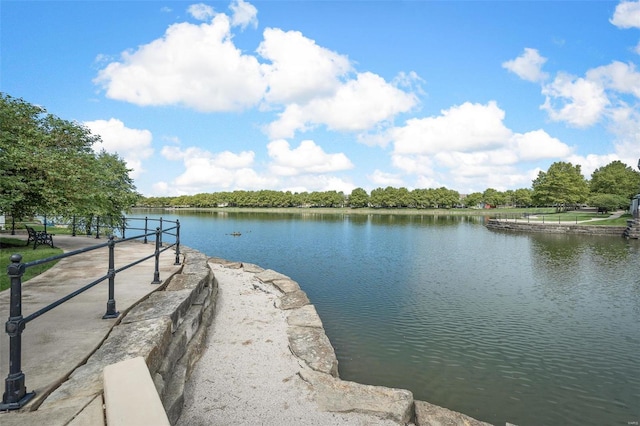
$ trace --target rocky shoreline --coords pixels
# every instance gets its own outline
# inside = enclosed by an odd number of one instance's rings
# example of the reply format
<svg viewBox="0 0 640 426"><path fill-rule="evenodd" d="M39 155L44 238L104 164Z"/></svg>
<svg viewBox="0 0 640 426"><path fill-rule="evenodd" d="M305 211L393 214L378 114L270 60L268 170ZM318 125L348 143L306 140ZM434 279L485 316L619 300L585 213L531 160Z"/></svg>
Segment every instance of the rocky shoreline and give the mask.
<svg viewBox="0 0 640 426"><path fill-rule="evenodd" d="M207 260L218 283L219 289L216 315L211 327L208 346L204 351L185 390L185 408L177 424L198 424L202 422L223 422L230 417L242 425L245 420L265 424L291 424L320 425L324 424L369 425L415 424L420 426L431 425L488 425L475 419L423 401L414 401L412 393L407 390L368 385L341 380L338 371L338 361L315 308L297 282L282 274L250 264L213 258ZM247 376L241 371L248 365L263 372ZM265 376L265 369L270 370L271 374L285 376L277 380ZM229 377L229 370L239 377Z"/></svg>
<svg viewBox="0 0 640 426"><path fill-rule="evenodd" d="M602 226L582 224L543 223L539 222L521 222L493 219L489 219L486 223L487 229L508 231L527 232L549 233L558 234L575 234L605 236L613 236L622 237L628 227L620 226Z"/></svg>

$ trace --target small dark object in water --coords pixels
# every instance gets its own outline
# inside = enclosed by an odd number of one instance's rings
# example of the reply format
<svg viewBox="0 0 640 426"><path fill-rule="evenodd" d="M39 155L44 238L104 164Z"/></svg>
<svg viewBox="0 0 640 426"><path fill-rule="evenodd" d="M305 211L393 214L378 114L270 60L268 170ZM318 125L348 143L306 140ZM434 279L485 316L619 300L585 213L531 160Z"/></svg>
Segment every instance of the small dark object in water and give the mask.
<svg viewBox="0 0 640 426"><path fill-rule="evenodd" d="M234 232L229 235L233 236L239 236L243 235L239 232Z"/></svg>

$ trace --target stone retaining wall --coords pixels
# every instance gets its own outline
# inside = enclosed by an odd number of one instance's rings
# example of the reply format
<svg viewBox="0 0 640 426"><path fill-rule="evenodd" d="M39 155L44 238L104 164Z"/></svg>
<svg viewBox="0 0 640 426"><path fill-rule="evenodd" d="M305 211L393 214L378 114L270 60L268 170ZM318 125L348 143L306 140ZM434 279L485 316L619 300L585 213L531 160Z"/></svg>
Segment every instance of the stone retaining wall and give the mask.
<svg viewBox="0 0 640 426"><path fill-rule="evenodd" d="M640 219L632 219L627 221L627 227L624 232L624 236L628 238L639 239L640 239Z"/></svg>
<svg viewBox="0 0 640 426"><path fill-rule="evenodd" d="M184 262L181 271L167 279L160 288L122 315L122 321L115 326L101 346L90 356L85 364L77 368L63 384L49 395L36 412L84 406L76 417L77 424L95 424L81 419L96 417L95 413L87 413L88 410L102 409L103 378L102 373L106 366L131 358L141 356L145 360L168 417L172 424L179 418L183 405L184 385L204 346L209 326L213 320L217 290L217 283L208 265L206 256L200 252L183 247Z"/></svg>
<svg viewBox="0 0 640 426"><path fill-rule="evenodd" d="M621 226L604 226L577 224L558 224L533 222L529 223L519 222L512 222L503 220L489 219L486 225L487 228L497 230L528 232L554 233L559 234L577 234L590 235L615 236L622 237L627 227Z"/></svg>

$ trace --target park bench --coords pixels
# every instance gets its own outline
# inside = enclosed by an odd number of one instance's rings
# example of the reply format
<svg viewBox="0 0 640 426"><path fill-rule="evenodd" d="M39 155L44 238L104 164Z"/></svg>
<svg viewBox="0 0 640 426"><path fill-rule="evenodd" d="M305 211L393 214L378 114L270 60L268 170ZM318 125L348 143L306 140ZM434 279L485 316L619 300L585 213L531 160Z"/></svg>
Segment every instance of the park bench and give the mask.
<svg viewBox="0 0 640 426"><path fill-rule="evenodd" d="M33 228L25 225L28 233L28 239L26 245L28 246L32 241L34 251L38 245L44 244L48 245L54 249L53 238L52 238L54 234L50 234L44 231L37 231Z"/></svg>

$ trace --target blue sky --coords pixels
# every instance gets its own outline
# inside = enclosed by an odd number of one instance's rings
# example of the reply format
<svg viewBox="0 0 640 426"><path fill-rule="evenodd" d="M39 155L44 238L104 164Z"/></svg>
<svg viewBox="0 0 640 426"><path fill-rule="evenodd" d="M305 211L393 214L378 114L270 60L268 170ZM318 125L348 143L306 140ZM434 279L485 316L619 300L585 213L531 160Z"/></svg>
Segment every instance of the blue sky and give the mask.
<svg viewBox="0 0 640 426"><path fill-rule="evenodd" d="M580 164L587 179L594 169L618 159L635 168L640 150L640 1L241 1L222 2L154 1L5 1L0 2L1 44L0 87L3 92L41 106L59 117L80 122L102 137L101 147L126 159L139 191L148 197L237 190L350 191L359 186L369 191L378 187L433 188L443 186L466 194L491 187L500 190L528 188L539 172L558 160Z"/></svg>

